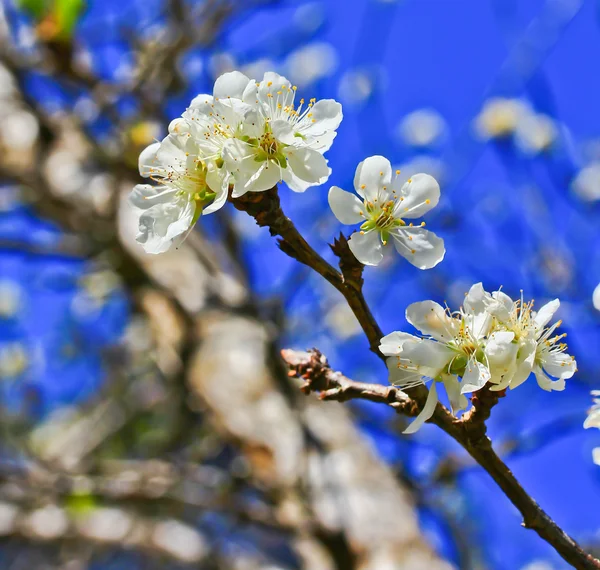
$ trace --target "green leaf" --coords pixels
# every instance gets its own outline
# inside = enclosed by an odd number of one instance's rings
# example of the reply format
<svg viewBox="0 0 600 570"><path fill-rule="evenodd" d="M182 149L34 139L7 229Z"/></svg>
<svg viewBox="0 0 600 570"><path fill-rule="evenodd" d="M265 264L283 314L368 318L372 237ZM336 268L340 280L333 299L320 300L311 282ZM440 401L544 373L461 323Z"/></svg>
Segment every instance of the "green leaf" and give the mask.
<svg viewBox="0 0 600 570"><path fill-rule="evenodd" d="M34 16L37 19L41 19L47 14L49 5L49 0L18 0L17 4L20 8Z"/></svg>
<svg viewBox="0 0 600 570"><path fill-rule="evenodd" d="M57 27L57 37L61 39L70 39L72 35L78 20L86 4L86 0L54 0L53 14Z"/></svg>

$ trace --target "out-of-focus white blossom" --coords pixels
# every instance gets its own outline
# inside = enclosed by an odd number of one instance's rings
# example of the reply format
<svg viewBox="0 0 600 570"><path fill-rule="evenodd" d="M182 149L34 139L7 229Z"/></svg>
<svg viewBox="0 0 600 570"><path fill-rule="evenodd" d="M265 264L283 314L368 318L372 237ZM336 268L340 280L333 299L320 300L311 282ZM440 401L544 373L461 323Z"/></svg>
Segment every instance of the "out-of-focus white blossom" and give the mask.
<svg viewBox="0 0 600 570"><path fill-rule="evenodd" d="M496 97L486 101L480 113L475 120L475 126L477 134L484 140L501 137L506 137L512 135L517 129L520 123L523 119L531 114L531 110L527 103L519 99Z"/></svg>
<svg viewBox="0 0 600 570"><path fill-rule="evenodd" d="M21 375L28 368L30 361L26 348L21 342L12 342L0 347L0 380L5 380L14 379Z"/></svg>
<svg viewBox="0 0 600 570"><path fill-rule="evenodd" d="M17 525L19 513L18 507L9 503L2 502L0 505L0 536L6 536L13 533Z"/></svg>
<svg viewBox="0 0 600 570"><path fill-rule="evenodd" d="M82 535L88 538L102 542L120 542L124 540L133 527L133 520L131 516L123 510L118 508L101 507L97 507L79 515L76 519L76 524L77 528Z"/></svg>
<svg viewBox="0 0 600 570"><path fill-rule="evenodd" d="M39 539L52 540L64 535L67 531L69 527L69 520L65 510L55 505L48 505L31 512L23 524L24 528L31 534Z"/></svg>
<svg viewBox="0 0 600 570"><path fill-rule="evenodd" d="M23 303L23 292L20 286L16 281L4 280L0 280L0 319L6 319L14 317L22 307Z"/></svg>
<svg viewBox="0 0 600 570"><path fill-rule="evenodd" d="M321 79L332 75L338 64L338 59L337 52L331 44L324 42L314 42L298 49L291 53L286 59L285 66L290 77L302 87L313 83Z"/></svg>
<svg viewBox="0 0 600 570"><path fill-rule="evenodd" d="M352 70L344 73L341 77L338 89L338 96L343 103L352 106L358 106L366 101L372 94L375 88L375 78L373 74L363 70Z"/></svg>
<svg viewBox="0 0 600 570"><path fill-rule="evenodd" d="M573 357L565 353L566 345L560 341L565 336L554 334L560 322L547 326L559 305L558 299L546 304L538 311L533 311L533 302L515 301L501 291L487 293L479 282L471 287L460 310L453 313L431 300L412 304L406 310L406 319L422 333L422 338L401 332L394 332L382 338L380 348L383 354L389 357L390 382L405 389L422 384L427 377L433 380L426 404L416 420L407 428L406 433L413 433L433 414L437 400L437 382L443 383L454 411L464 409L467 403L464 394L475 392L489 383L491 390L501 390L507 387L514 388L524 382L533 371L540 387L548 391L565 389L565 379L572 377L576 370L576 363Z"/></svg>
<svg viewBox="0 0 600 570"><path fill-rule="evenodd" d="M595 390L590 393L594 396L594 403L591 409L589 410L588 415L584 423L584 428L588 428L592 427L595 428L600 429L600 390ZM600 465L600 447L598 447L593 450L593 460L595 464Z"/></svg>
<svg viewBox="0 0 600 570"><path fill-rule="evenodd" d="M366 265L378 265L383 258L383 247L391 238L397 251L411 263L421 269L428 269L435 266L443 259L445 252L443 240L423 227L424 222L416 226L404 221L421 217L438 204L440 193L439 185L434 178L426 174L417 174L403 184L399 178L399 170L393 177L390 162L382 156L373 156L360 163L356 171L354 182L355 189L360 198L335 186L329 190L329 204L338 220L344 224L361 224L359 232L355 232L349 240L349 247L360 262Z"/></svg>
<svg viewBox="0 0 600 570"><path fill-rule="evenodd" d="M600 311L600 283L599 283L594 290L592 296L592 301L593 305L596 310Z"/></svg>
<svg viewBox="0 0 600 570"><path fill-rule="evenodd" d="M199 561L206 556L208 552L208 548L204 539L195 529L174 519L170 519L157 523L152 534L152 541L156 547L166 552L177 559L190 563Z"/></svg>
<svg viewBox="0 0 600 570"><path fill-rule="evenodd" d="M554 120L549 116L542 114L530 113L532 114L525 114L518 123L515 132L515 137L517 145L525 152L531 154L535 154L546 151L552 146L556 139L557 135L557 128Z"/></svg>
<svg viewBox="0 0 600 570"><path fill-rule="evenodd" d="M571 183L572 190L583 200L591 202L600 200L600 162L595 162L580 170Z"/></svg>
<svg viewBox="0 0 600 570"><path fill-rule="evenodd" d="M399 133L404 141L411 146L422 147L430 146L440 141L446 130L446 125L444 119L438 112L433 109L419 109L405 116L399 126Z"/></svg>

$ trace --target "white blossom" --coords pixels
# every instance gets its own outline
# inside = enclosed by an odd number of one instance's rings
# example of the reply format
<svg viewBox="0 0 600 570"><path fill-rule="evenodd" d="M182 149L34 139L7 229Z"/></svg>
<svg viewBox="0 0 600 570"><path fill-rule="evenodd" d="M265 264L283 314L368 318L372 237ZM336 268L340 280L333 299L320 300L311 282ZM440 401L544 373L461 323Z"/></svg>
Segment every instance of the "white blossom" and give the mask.
<svg viewBox="0 0 600 570"><path fill-rule="evenodd" d="M336 218L345 225L362 223L359 232L354 233L349 240L349 247L360 262L366 265L378 265L383 258L383 245L387 244L391 238L397 251L411 263L422 270L432 268L442 260L445 254L444 243L442 239L424 228L425 221L416 226L404 221L422 217L438 203L440 195L439 185L434 178L426 174L417 174L404 183L398 178L399 170L393 177L390 162L382 156L372 156L360 163L356 171L354 182L355 189L360 198L335 186L329 190L329 204Z"/></svg>
<svg viewBox="0 0 600 570"><path fill-rule="evenodd" d="M591 392L594 397L594 403L591 409L589 410L588 415L583 425L584 428L587 429L591 427L595 428L600 429L600 390L595 390ZM600 447L598 447L593 450L593 460L595 464L600 465Z"/></svg>
<svg viewBox="0 0 600 570"><path fill-rule="evenodd" d="M492 389L500 390L506 387L515 388L527 379L532 371L540 387L547 391L562 391L565 387L565 380L572 377L576 370L576 360L565 352L567 345L561 341L567 334L554 335L556 330L563 321L558 321L551 326L547 326L560 305L558 298L544 305L537 312L533 310L534 302L525 303L522 298L516 302L499 290L491 294L484 292L483 301L489 311L501 327L514 334L514 344L517 348L515 356L507 365L502 377Z"/></svg>
<svg viewBox="0 0 600 570"><path fill-rule="evenodd" d="M545 305L537 312L533 311L533 302L514 301L500 290L489 294L479 282L471 287L460 310L454 313L432 301L413 303L406 310L407 321L422 333L422 337L395 331L381 339L380 351L387 356L391 383L407 389L423 383L428 379L433 379L426 405L405 433L413 433L433 414L437 400L437 382L443 383L454 412L465 409L467 401L464 395L479 390L489 383L491 391L517 387L533 372L540 387L548 391L565 389L565 380L576 372L576 363L574 358L565 353L566 345L560 341L565 335L553 335L560 322L547 326L560 303L557 299Z"/></svg>
<svg viewBox="0 0 600 570"><path fill-rule="evenodd" d="M142 176L154 180L157 184L137 184L130 197L130 202L139 214L139 224L136 239L144 248L147 253L161 253L169 249L174 239L180 236L184 238L200 216L218 210L225 203L228 188L227 173L221 169L212 161L205 160L195 140L186 132L180 133L174 130L162 141L148 146L141 154L139 160L139 169Z"/></svg>
<svg viewBox="0 0 600 570"><path fill-rule="evenodd" d="M237 71L223 74L216 82L213 96L201 95L195 98L183 118L187 125L183 128L179 120L177 127L188 129L204 150L206 155L222 163L224 169L234 177L233 197L238 197L249 191L265 191L283 180L293 191L302 192L311 186L324 183L331 173L323 154L330 148L342 118L341 105L333 100L310 101L306 106L303 98L296 106L296 88L284 77L268 71L260 83Z"/></svg>

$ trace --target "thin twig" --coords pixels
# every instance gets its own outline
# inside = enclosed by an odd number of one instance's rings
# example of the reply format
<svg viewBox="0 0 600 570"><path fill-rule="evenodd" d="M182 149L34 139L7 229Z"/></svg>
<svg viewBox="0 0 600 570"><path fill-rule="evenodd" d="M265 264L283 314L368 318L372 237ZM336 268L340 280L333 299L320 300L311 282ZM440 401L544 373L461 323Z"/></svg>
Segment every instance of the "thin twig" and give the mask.
<svg viewBox="0 0 600 570"><path fill-rule="evenodd" d="M487 436L485 422L500 396L487 391L483 391L475 397L473 410L462 419L455 419L440 403L430 421L442 429L455 440L485 469L523 516L523 526L534 530L546 541L569 563L575 568L583 570L600 570L600 561L587 553L549 517L521 486L510 470L495 453L490 440ZM315 270L344 295L369 341L371 350L385 360L378 348L382 333L362 293L362 278L356 279L356 268L348 269L341 273L323 259L306 241L282 211L276 187L266 192L247 194L238 198L229 198L236 208L251 215L260 227L268 227L272 236L281 236L278 245L284 253ZM326 360L317 352L308 353L302 358L292 351L284 353L284 358L289 358L293 373L304 377L305 383L302 388L306 391L320 390L322 399L343 401L358 398L383 403L394 408L398 412L412 415L422 407L427 390L423 385L409 391L408 401L400 403L397 389L387 388L380 385L359 383L331 370ZM348 264L343 245L338 241L333 247L342 262ZM355 277L347 281L344 273Z"/></svg>

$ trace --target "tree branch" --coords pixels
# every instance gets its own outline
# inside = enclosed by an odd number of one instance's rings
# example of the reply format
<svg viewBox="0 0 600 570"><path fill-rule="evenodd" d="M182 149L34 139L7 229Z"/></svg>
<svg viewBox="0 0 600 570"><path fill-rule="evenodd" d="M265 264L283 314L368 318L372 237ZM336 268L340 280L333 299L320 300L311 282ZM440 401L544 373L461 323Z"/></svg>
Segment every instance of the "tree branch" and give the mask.
<svg viewBox="0 0 600 570"><path fill-rule="evenodd" d="M268 227L272 236L279 236L278 245L280 249L290 257L311 268L321 275L343 295L357 318L370 343L370 349L381 358L383 357L379 350L379 342L383 334L362 294L362 279L357 279L356 261L348 263L348 254L351 255L344 238L338 247L342 261L346 262L346 266L342 263L342 273L335 269L312 248L298 231L292 221L286 217L281 208L277 187L264 192L251 192L237 198L229 198L237 210L246 212L254 218L260 227ZM343 254L344 249L348 252Z"/></svg>
<svg viewBox="0 0 600 570"><path fill-rule="evenodd" d="M485 469L523 516L523 526L534 530L574 567L583 570L600 570L600 561L588 554L552 520L526 492L509 469L496 454L486 433L485 421L500 396L483 389L474 398L472 410L461 419L454 418L445 407L439 404L430 422L434 423L454 439ZM268 227L272 236L281 236L278 245L284 253L316 271L343 294L369 341L371 350L386 362L378 347L383 334L362 293L362 272L351 262L346 240L337 240L332 249L340 257L342 272L338 271L321 257L306 241L289 218L282 211L276 187L264 192L247 194L230 200L237 209L251 215L260 227ZM427 392L425 385L409 390L405 401L397 388L355 382L331 370L325 358L316 350L302 356L294 351L284 351L283 356L290 366L292 374L304 377L303 392L320 391L322 399L342 401L358 398L386 404L400 413L414 415L422 408Z"/></svg>
<svg viewBox="0 0 600 570"><path fill-rule="evenodd" d="M489 417L491 409L503 394L483 389L473 399L473 407L461 419L453 418L448 422L447 415L436 413L431 421L457 441L494 480L523 516L523 526L536 531L540 537L547 541L563 558L577 569L592 570L600 568L600 561L588 554L552 520L526 492L509 469L493 450L491 441L486 434L485 420ZM282 350L283 359L290 368L290 375L303 378L304 382L300 389L305 393L320 392L320 399L325 400L345 401L353 399L363 399L391 406L397 413L412 416L418 414L419 408L413 400L395 387L354 381L331 369L325 357L316 348L306 352L290 350Z"/></svg>

